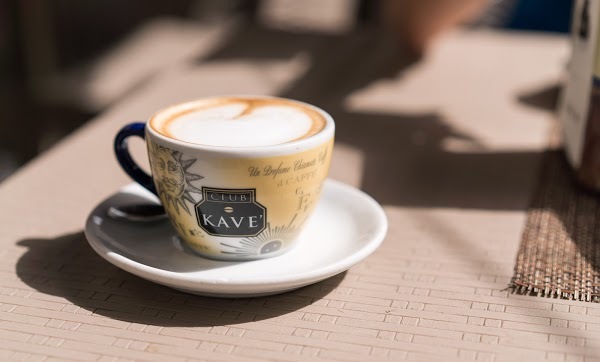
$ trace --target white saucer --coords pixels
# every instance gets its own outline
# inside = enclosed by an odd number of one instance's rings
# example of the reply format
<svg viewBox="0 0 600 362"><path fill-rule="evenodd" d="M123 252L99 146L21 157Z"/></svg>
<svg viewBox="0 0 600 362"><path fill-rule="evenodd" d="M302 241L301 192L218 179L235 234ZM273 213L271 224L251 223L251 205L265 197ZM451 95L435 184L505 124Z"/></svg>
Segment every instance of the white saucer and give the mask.
<svg viewBox="0 0 600 362"><path fill-rule="evenodd" d="M327 180L319 203L306 228L301 235L296 247L284 254L273 258L243 262L233 262L217 261L203 258L186 249L180 242L168 221L146 223L112 219L105 214L110 206L152 201L157 201L156 197L135 183L129 185L104 201L92 211L86 222L85 235L92 248L102 257L119 268L151 281L194 294L224 297L250 297L280 293L318 282L344 271L368 256L382 243L387 230L387 219L380 205L369 196L357 189L333 180Z"/></svg>

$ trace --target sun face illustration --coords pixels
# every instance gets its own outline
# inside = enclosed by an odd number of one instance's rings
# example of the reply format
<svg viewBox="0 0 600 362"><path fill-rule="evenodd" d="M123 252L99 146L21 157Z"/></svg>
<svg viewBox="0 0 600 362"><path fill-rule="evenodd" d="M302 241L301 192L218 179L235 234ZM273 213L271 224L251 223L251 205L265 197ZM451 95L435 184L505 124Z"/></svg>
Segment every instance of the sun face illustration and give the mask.
<svg viewBox="0 0 600 362"><path fill-rule="evenodd" d="M157 190L159 195L165 202L165 207L172 206L179 215L181 208L191 215L190 209L186 203L186 201L192 204L197 203L190 193L201 193L201 191L190 183L201 179L204 177L188 172L189 167L196 162L196 159L183 160L181 152L168 149L164 147L153 144L153 157L151 157L152 168L158 185Z"/></svg>
<svg viewBox="0 0 600 362"><path fill-rule="evenodd" d="M283 226L271 227L271 223L267 223L267 227L259 236L243 238L238 244L221 243L222 245L230 248L230 251L222 251L223 254L231 254L246 257L268 254L273 253L281 249L285 240L289 240L289 236L295 232L297 228L296 226Z"/></svg>

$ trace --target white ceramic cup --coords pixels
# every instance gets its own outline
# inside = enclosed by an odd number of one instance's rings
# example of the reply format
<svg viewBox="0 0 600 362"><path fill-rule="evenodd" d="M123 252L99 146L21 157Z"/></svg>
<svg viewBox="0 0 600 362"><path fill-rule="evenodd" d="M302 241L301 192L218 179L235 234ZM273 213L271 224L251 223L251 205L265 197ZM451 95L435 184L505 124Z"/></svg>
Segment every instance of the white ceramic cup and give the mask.
<svg viewBox="0 0 600 362"><path fill-rule="evenodd" d="M157 195L160 199L176 232L187 246L202 256L222 260L251 260L276 256L290 249L294 244L318 201L322 187L328 173L333 147L335 125L331 116L317 107L301 102L274 97L254 96L210 98L174 105L157 112L146 123L133 123L122 128L115 138L115 152L122 167L133 179ZM186 141L167 136L155 129L166 120L179 117L193 111L203 104L231 99L266 104L272 102L286 104L303 110L323 121L322 129L312 135L285 143L262 146L214 146ZM127 138L133 135L141 137L146 141L152 176L148 175L135 164L127 149ZM260 132L269 132L268 128Z"/></svg>

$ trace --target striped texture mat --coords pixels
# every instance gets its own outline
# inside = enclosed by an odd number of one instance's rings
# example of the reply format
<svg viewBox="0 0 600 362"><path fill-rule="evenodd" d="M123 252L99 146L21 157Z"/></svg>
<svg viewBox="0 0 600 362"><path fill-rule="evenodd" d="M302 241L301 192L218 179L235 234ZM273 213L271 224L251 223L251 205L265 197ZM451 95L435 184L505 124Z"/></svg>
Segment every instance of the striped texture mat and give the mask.
<svg viewBox="0 0 600 362"><path fill-rule="evenodd" d="M544 156L539 182L531 205L517 258L512 286L516 293L596 302L600 300L600 196L587 192L577 185L571 169L561 151L549 151Z"/></svg>

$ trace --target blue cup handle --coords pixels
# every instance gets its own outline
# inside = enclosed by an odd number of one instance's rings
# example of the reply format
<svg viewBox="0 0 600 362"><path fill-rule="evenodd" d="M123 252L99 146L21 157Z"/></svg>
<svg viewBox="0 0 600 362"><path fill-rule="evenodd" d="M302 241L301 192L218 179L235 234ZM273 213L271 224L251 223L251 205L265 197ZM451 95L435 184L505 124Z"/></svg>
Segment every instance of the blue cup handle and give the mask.
<svg viewBox="0 0 600 362"><path fill-rule="evenodd" d="M129 153L127 141L128 137L133 136L138 136L145 140L145 123L138 123L129 124L123 127L117 134L114 141L114 149L118 162L126 173L135 181L156 195L158 195L152 178L136 164Z"/></svg>

